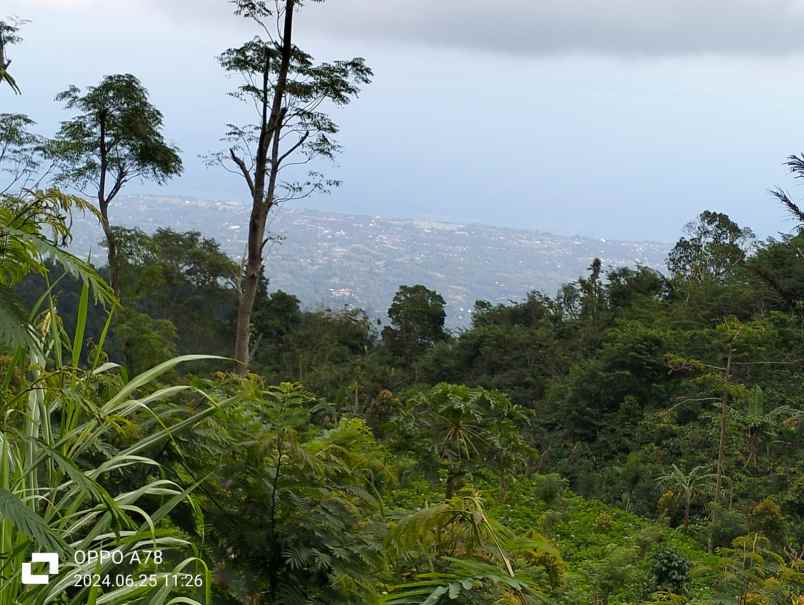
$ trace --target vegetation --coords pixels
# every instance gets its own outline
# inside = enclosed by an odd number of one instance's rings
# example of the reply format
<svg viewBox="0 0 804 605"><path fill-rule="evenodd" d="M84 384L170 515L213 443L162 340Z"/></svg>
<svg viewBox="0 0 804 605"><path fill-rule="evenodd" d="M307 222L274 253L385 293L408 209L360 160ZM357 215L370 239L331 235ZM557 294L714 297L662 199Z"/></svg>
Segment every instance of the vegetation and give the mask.
<svg viewBox="0 0 804 605"><path fill-rule="evenodd" d="M222 65L252 78L237 94L256 102L260 121L253 127L235 128L227 155L250 186L253 236L244 268L224 255L217 243L196 232L126 230L110 226L104 205L134 176L160 181L180 171L179 155L161 139L161 117L134 76L112 76L82 95L74 88L64 98L80 114L64 124L54 143L33 133L34 121L20 114L0 115L0 540L0 604L169 603L304 605L498 604L627 605L804 604L804 260L804 215L781 189L775 195L799 222L792 233L762 242L721 212L703 211L671 251L666 275L644 267L608 268L595 258L587 273L552 296L537 291L509 304L475 303L472 327L454 335L445 330L444 298L424 285L401 285L382 326L358 310L305 310L293 294L271 290L262 266L265 218L274 204L322 187L319 177L286 187L289 198L276 197L281 164L290 152L307 158L334 153L334 124L316 108L325 100L346 104L371 75L361 60L318 65L291 42L295 4L287 0L278 15L268 3L237 1L235 11L265 29L268 36L223 53ZM110 265L97 269L66 251L73 212L93 213L105 227ZM22 568L34 552L58 552L62 564L46 585L23 585ZM98 206L57 187L83 180L96 182ZM13 86L4 49L18 39L16 25L0 24L3 80ZM151 558L86 561L80 552L151 553ZM55 182L41 165L55 158L63 172ZM286 26L278 39L267 33L276 18ZM803 161L792 156L788 166L801 177ZM235 339L237 366L228 357Z"/></svg>
<svg viewBox="0 0 804 605"><path fill-rule="evenodd" d="M314 169L300 176L297 169L309 165L318 158L332 159L339 148L333 137L338 133L338 125L321 109L323 105L345 105L358 95L360 86L369 83L372 73L361 58L316 64L312 57L294 44L294 20L302 0L263 1L234 0L235 13L251 22L259 35L239 47L228 49L219 57L223 70L241 75L245 83L232 92L232 96L255 107L257 122L246 125L229 124L225 139L227 151L211 155L210 160L243 177L251 202L248 241L236 320L234 355L242 375L247 372L252 355L251 344L252 315L263 269L263 252L268 241L267 220L273 208L282 203L305 198L317 192L325 192L339 184Z"/></svg>
<svg viewBox="0 0 804 605"><path fill-rule="evenodd" d="M74 117L63 123L55 138L49 145L49 155L53 157L58 168L57 181L76 187L82 191L90 191L97 201L101 225L105 234L111 285L117 294L120 290L118 246L109 218L109 207L127 183L138 178L160 183L182 172L182 163L175 148L165 142L161 133L163 116L149 101L148 93L136 77L130 74L107 75L97 86L90 87L84 94L74 85L57 96L58 101L64 102L66 109L78 111Z"/></svg>

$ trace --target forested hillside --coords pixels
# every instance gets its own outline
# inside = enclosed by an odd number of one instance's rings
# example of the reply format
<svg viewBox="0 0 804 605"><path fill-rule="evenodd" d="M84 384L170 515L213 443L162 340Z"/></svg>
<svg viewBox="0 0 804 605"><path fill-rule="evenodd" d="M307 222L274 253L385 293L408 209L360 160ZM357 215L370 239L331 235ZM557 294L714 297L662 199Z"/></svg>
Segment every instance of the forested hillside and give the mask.
<svg viewBox="0 0 804 605"><path fill-rule="evenodd" d="M268 291L266 220L276 205L337 185L319 173L281 185L282 162L328 159L337 151L336 125L319 107L349 103L372 76L362 59L319 63L292 43L297 2L235 1L235 13L260 32L279 26L282 35L256 38L220 55L222 68L246 77L234 94L259 110L251 127L228 126L228 150L210 159L238 169L251 205L246 256L238 263L202 234L161 229L150 234L112 224L108 210L133 178L159 183L182 172L180 152L163 138L163 121L140 80L129 74L110 76L84 90L72 86L59 96L70 116L52 138L37 136L27 115L0 114L0 431L0 605L90 604L445 605L549 604L568 605L804 605L804 211L780 189L767 211L787 212L795 221L789 234L761 241L726 214L708 209L693 219L667 257L666 268L604 267L599 259L555 295L533 291L508 304L475 301L470 328L447 331L443 295L420 284L400 284L382 325L359 310L304 310L294 292ZM92 264L68 253L73 215L93 216L104 232L107 263ZM0 92L21 92L7 55L21 40L19 22L0 22ZM44 582L29 580L33 553L54 553L60 564L48 567ZM804 177L804 158L792 156L787 162L795 177Z"/></svg>

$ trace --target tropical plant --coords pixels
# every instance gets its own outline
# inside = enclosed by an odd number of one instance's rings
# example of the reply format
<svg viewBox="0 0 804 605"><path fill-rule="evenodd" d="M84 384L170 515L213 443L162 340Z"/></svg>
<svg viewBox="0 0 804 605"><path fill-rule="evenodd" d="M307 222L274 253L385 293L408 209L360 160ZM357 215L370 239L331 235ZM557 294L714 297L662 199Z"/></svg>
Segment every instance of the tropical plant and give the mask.
<svg viewBox="0 0 804 605"><path fill-rule="evenodd" d="M386 605L417 604L435 605L442 602L474 603L505 602L528 604L548 602L546 597L560 581L563 565L558 549L540 534L532 533L528 536L517 536L487 516L481 497L477 493L467 492L443 502L400 517L392 527L388 542L389 553L396 571L405 581L390 586L380 601Z"/></svg>
<svg viewBox="0 0 804 605"><path fill-rule="evenodd" d="M210 579L203 560L193 555L192 544L171 526L170 515L180 505L189 502L192 489L164 477L161 465L152 455L164 445L217 410L217 404L197 389L180 385L159 388L158 379L178 365L208 357L194 356L172 359L124 383L115 374L116 364L102 363L102 342L87 369L79 369L90 284L85 285L75 336L69 339L52 302L36 319L33 336L38 345L3 363L2 414L0 421L0 583L0 604L36 605L52 602L123 603L160 603L175 602L195 603L199 600L174 595L185 591L171 580L178 574L191 574L194 594L207 604ZM32 552L57 552L62 564L46 585L27 587L22 584L22 564ZM126 564L110 557L104 561L86 554L117 551ZM131 563L135 555L152 560L150 565Z"/></svg>
<svg viewBox="0 0 804 605"><path fill-rule="evenodd" d="M526 409L513 403L501 393L480 388L472 388L461 385L440 384L428 390L414 395L408 399L393 423L397 430L401 448L416 448L422 456L422 462L429 460L445 473L445 495L448 500L456 494L465 480L484 467L494 469L503 477L516 472L537 458L537 452L523 439L522 430L530 420Z"/></svg>
<svg viewBox="0 0 804 605"><path fill-rule="evenodd" d="M10 354L0 358L0 580L0 605L59 603L137 603L198 602L171 579L184 572L196 579L191 592L208 604L209 577L202 559L193 555L192 545L169 520L176 507L190 502L191 489L163 476L164 470L153 454L175 440L175 435L216 412L218 405L198 389L180 385L161 387L157 381L180 364L210 358L192 355L169 360L127 381L117 365L104 361L103 347L111 322L111 313L94 351L87 351L84 337L91 298L109 306L115 304L110 289L88 264L63 251L58 245L70 237L67 217L72 209L88 210L86 202L54 190L25 192L25 197L3 196L0 208L0 275L3 351ZM32 271L48 279L47 257L83 282L73 335L67 333L50 287L31 309L26 310L16 298L12 287ZM62 563L47 585L24 586L21 566L32 552L56 552ZM132 563L134 553L161 553L150 565ZM85 555L103 551L128 559L128 566L111 557L104 560Z"/></svg>
<svg viewBox="0 0 804 605"><path fill-rule="evenodd" d="M687 473L683 472L677 465L673 464L671 472L661 476L658 479L658 484L680 490L683 499L684 513L683 523L685 528L689 526L691 506L694 498L700 494L705 493L707 485L716 478L716 474L709 472L706 466L697 466Z"/></svg>
<svg viewBox="0 0 804 605"><path fill-rule="evenodd" d="M361 603L374 592L375 578L382 565L383 527L381 490L392 478L385 465L386 454L361 419L343 419L335 423L330 408L299 385L287 383L268 388L255 379L210 385L236 395L236 401L203 431L210 437L197 446L195 468L199 471L217 467L204 487L204 516L214 528L207 546L220 578L218 591L238 600L275 605Z"/></svg>
<svg viewBox="0 0 804 605"><path fill-rule="evenodd" d="M804 587L804 574L800 565L789 565L783 556L773 550L768 539L760 534L755 533L735 538L731 548L721 550L724 560L720 584L721 589L731 595L736 595L738 605L747 605L755 603L769 603L783 605L800 597Z"/></svg>
<svg viewBox="0 0 804 605"><path fill-rule="evenodd" d="M59 245L70 239L69 216L73 210L92 212L92 207L80 198L68 195L54 188L46 191L27 191L18 196L5 195L0 197L0 343L13 352L18 346L33 347L38 343L32 336L30 313L24 308L13 287L31 273L47 275L46 261L55 262L67 272L84 283L95 301L108 305L114 302L114 298L108 286L88 263L63 250Z"/></svg>

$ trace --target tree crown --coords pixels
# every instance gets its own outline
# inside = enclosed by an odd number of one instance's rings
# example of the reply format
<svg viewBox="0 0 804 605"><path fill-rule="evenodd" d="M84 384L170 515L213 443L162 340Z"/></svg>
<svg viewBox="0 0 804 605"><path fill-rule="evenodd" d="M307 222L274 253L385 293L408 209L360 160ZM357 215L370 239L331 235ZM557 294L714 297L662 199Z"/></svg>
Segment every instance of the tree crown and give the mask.
<svg viewBox="0 0 804 605"><path fill-rule="evenodd" d="M177 148L166 143L162 133L163 119L162 113L150 103L147 91L136 77L130 74L118 74L105 77L97 86L90 87L83 93L78 87L72 86L58 95L57 100L64 103L67 110L76 110L76 115L63 123L51 147L52 154L59 161L59 178L82 189L91 184L99 187L105 176L104 169L112 175L112 183L106 201L111 201L125 183L138 178L148 178L160 183L181 173L183 168Z"/></svg>
<svg viewBox="0 0 804 605"><path fill-rule="evenodd" d="M245 82L230 93L234 98L253 105L257 112L257 123L241 125L229 124L224 140L228 150L209 156L210 163L220 164L236 174L253 175L261 160L277 174L293 169L293 178L278 178L280 192L271 201L275 203L305 198L316 192L326 192L340 184L337 180L329 179L315 169L305 173L300 169L320 158L331 159L341 150L335 138L339 127L322 108L326 106L343 106L358 96L362 86L370 83L373 73L363 58L317 63L312 56L294 45L291 49L285 86L280 90L284 41L279 26L284 9L279 2L261 2L234 0L235 13L258 23L264 33L238 47L226 50L218 58L224 71L240 74ZM275 152L260 160L259 145L264 136L275 140ZM270 110L277 102L281 109L278 116L272 116ZM303 4L298 1L291 3L297 7ZM253 188L250 175L248 184Z"/></svg>

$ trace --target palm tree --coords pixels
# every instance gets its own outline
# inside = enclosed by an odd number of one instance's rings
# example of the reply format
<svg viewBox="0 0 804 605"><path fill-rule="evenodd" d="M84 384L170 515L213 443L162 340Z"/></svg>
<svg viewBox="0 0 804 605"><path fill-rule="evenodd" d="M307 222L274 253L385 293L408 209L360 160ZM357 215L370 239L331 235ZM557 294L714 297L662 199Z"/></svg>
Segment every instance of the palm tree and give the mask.
<svg viewBox="0 0 804 605"><path fill-rule="evenodd" d="M676 488L682 492L684 501L684 529L688 528L689 522L691 505L694 497L703 492L703 486L707 483L716 478L716 473L707 472L707 467L702 465L694 467L689 473L685 473L679 469L680 468L673 463L672 471L659 477L657 481L660 485L664 485Z"/></svg>

